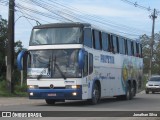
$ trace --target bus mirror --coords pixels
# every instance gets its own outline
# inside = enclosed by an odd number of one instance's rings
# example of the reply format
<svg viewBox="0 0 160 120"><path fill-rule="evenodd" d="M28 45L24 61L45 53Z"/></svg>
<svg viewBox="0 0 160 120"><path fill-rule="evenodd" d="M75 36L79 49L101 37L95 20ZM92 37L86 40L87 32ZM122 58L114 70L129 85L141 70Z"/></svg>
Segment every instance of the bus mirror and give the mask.
<svg viewBox="0 0 160 120"><path fill-rule="evenodd" d="M79 68L82 69L83 69L84 65L84 49L80 49L79 51L78 60Z"/></svg>
<svg viewBox="0 0 160 120"><path fill-rule="evenodd" d="M17 64L18 70L23 70L23 66L22 59L24 56L25 54L26 56L27 52L28 51L24 50L20 52L17 57Z"/></svg>

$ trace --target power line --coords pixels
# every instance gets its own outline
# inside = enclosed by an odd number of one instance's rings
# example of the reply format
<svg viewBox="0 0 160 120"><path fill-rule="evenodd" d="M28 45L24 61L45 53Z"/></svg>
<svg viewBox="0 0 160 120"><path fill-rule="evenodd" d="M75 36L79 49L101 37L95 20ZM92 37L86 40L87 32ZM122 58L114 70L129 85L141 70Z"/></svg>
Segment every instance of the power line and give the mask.
<svg viewBox="0 0 160 120"><path fill-rule="evenodd" d="M150 12L154 12L154 10L149 7L147 7L140 5L136 2L132 2L128 0L120 0L135 7L145 10ZM160 11L157 9L156 8L156 13L154 14L160 15Z"/></svg>
<svg viewBox="0 0 160 120"><path fill-rule="evenodd" d="M25 18L32 27L33 27L32 23L29 21L27 17L25 17ZM23 14L21 15L25 16L23 10L22 12L19 8L19 11Z"/></svg>
<svg viewBox="0 0 160 120"><path fill-rule="evenodd" d="M22 11L27 11L28 12L37 14L51 19L56 19L60 21L62 21L62 19L55 17L57 16L50 15L46 13L41 12L37 10L27 7L24 6L20 4L16 4L16 8L20 8ZM27 14L26 12L25 14ZM31 16L30 14L29 16Z"/></svg>
<svg viewBox="0 0 160 120"><path fill-rule="evenodd" d="M56 4L61 6L65 8L70 10L71 12L71 14L75 14L74 11L78 12L76 13L77 17L79 14L80 18L83 18L95 21L96 19L96 22L100 22L98 21L102 22L103 20L103 23L106 22L104 23L110 26L113 26L119 28L128 29L126 30L131 30L132 29L132 31L136 31L136 33L138 29L133 28L124 25L120 25L112 22L103 18L91 15L87 14L85 13L87 12L84 12L80 11L75 8L68 6L69 5L66 6L59 2L52 1L52 2L51 4L51 2L47 4L53 5L52 3ZM47 1L44 2L47 3ZM50 1L52 0L48 0ZM68 12L67 10L66 12Z"/></svg>
<svg viewBox="0 0 160 120"><path fill-rule="evenodd" d="M31 0L31 2L32 2L36 5L44 9L45 9L50 12L55 14L56 15L61 17L69 21L70 22L74 22L74 21L70 19L65 16L64 16L59 13L58 13L55 11L51 9L50 10L50 6L47 6L47 8L45 3L43 4L40 3L35 0Z"/></svg>
<svg viewBox="0 0 160 120"><path fill-rule="evenodd" d="M31 17L29 18L34 18L36 20L40 20L47 23L51 23L50 22L37 17L31 15L27 13L25 13L25 15ZM17 10L15 11L19 12L21 11Z"/></svg>
<svg viewBox="0 0 160 120"><path fill-rule="evenodd" d="M33 16L32 13L45 17L56 20L64 22L68 21L71 22L88 22L95 26L101 26L105 29L104 30L117 32L119 34L123 34L131 36L141 36L137 34L139 30L140 31L146 33L147 31L136 29L138 28L133 28L125 25L121 25L105 19L101 17L98 16L98 17L94 15L86 14L86 11L81 11L76 8L72 7L74 6L63 5L65 4L60 2L48 0L45 1L41 0L42 1L34 0L23 0L19 1L17 0L16 3L16 7L18 12L23 12L22 15L25 16L33 17L38 20L40 19L38 17L38 19ZM40 12L40 9L36 10L37 7L39 7L49 12ZM34 5L36 7L30 7L30 5ZM22 2L27 3L27 7L26 4L20 3ZM43 22L48 22L46 21L45 21ZM51 2L48 2L49 1ZM128 32L125 32L126 31Z"/></svg>
<svg viewBox="0 0 160 120"><path fill-rule="evenodd" d="M113 30L113 26L115 27L120 27L118 26L112 25L109 24L107 22L93 19L94 18L88 18L88 19L97 23L98 23L102 24L106 26L107 24L109 25L108 26L112 27ZM45 3L40 3L44 5L43 8L46 9L45 7L47 6L45 6L46 4L45 5L46 1L45 0ZM53 4L52 7L53 9ZM48 5L47 8L48 10ZM121 31L120 33L122 33ZM33 1L34 0L32 0L32 1ZM51 5L51 4L50 3L50 5ZM56 5L56 7L57 7L57 6ZM62 12L62 11L61 10L61 12ZM83 17L84 17L84 16L83 15ZM114 29L114 31L115 31L115 30ZM124 33L124 32L123 31L123 33ZM126 34L127 34L127 33L126 32ZM138 34L138 36L139 36L139 35Z"/></svg>

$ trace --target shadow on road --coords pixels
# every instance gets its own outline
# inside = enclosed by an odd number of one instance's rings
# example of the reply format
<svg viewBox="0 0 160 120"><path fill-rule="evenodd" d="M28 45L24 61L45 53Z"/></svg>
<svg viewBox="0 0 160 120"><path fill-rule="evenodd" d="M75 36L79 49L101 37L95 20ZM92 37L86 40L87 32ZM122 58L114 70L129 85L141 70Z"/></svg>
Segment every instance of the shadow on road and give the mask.
<svg viewBox="0 0 160 120"><path fill-rule="evenodd" d="M83 106L94 106L92 105L88 102L83 100L84 101L81 101L77 100L79 101L73 100L67 100L64 102L56 102L55 104L51 105L44 104L42 105L43 104L37 106L61 106L65 107L63 106L68 107L66 106L70 107L74 107L73 106L77 107L78 105L78 107ZM105 99L101 99L98 104L95 105L100 105L113 103L117 102L115 103L122 102L127 102L126 100L118 100L115 98L103 98ZM128 102L130 102L140 99L143 99L141 98L137 98L137 97L131 100L128 100Z"/></svg>

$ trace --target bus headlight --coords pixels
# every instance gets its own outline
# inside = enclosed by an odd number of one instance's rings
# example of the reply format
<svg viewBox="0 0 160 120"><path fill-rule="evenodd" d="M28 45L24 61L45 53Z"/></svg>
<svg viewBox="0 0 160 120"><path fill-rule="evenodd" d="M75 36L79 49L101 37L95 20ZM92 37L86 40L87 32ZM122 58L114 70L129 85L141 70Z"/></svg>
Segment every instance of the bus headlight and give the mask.
<svg viewBox="0 0 160 120"><path fill-rule="evenodd" d="M28 94L31 96L33 96L34 95L32 91L31 93Z"/></svg>
<svg viewBox="0 0 160 120"><path fill-rule="evenodd" d="M80 88L80 85L66 85L66 89L76 89Z"/></svg>
<svg viewBox="0 0 160 120"><path fill-rule="evenodd" d="M38 87L38 85L28 85L28 89L37 89Z"/></svg>
<svg viewBox="0 0 160 120"><path fill-rule="evenodd" d="M77 93L75 92L72 93L73 96L77 96Z"/></svg>

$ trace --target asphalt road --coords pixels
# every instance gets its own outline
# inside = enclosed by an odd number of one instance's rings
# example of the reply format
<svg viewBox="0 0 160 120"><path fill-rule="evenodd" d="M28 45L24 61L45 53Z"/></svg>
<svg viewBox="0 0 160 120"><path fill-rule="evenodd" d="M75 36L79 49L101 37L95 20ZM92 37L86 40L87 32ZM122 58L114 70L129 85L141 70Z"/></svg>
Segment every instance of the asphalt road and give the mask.
<svg viewBox="0 0 160 120"><path fill-rule="evenodd" d="M143 111L144 115L146 110L148 115L149 112L150 113L153 111L160 111L160 93L150 94L145 94L144 92L140 92L142 93L137 94L135 98L131 100L125 101L121 101L114 98L108 98L101 100L100 104L94 105L90 105L85 101L66 101L65 103L61 102L57 103L54 105L47 105L44 100L30 100L27 98L1 98L0 96L0 111L21 111L19 112L26 111L63 111L58 113L53 112L53 114L55 114L59 117L54 119L56 119L61 120L65 119L69 119L69 120L73 119L75 120L73 116L72 118L66 117L61 117L63 114L62 113L63 113L69 116L72 115L70 116L74 115L77 116L76 119L82 119L83 116L83 120L93 120L102 119L106 120L105 114L107 114L112 117L109 117L109 119L112 119L113 116L114 118L116 120L123 119L121 120L130 119L126 117L125 118L121 118L127 114L129 113L123 111L135 111L136 114L141 114ZM155 120L160 120L160 118L156 117L140 117L143 120L149 120L151 119ZM52 119L54 118L42 118L30 118L29 119L40 119L40 120ZM110 111L106 113L100 112L88 112L89 111ZM92 117L86 117L84 116L89 114L91 116L98 116L98 118L96 117L90 118ZM139 117L133 117L131 118L134 119L139 120ZM76 112L77 111L82 111L82 113ZM123 112L115 112L113 111L121 111ZM153 112L155 115L156 115L156 112ZM64 111L65 111L68 111L65 113ZM69 111L73 111L72 113ZM87 112L83 112L83 111L87 111ZM28 119L29 118L25 118L26 119Z"/></svg>

